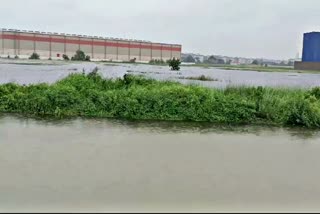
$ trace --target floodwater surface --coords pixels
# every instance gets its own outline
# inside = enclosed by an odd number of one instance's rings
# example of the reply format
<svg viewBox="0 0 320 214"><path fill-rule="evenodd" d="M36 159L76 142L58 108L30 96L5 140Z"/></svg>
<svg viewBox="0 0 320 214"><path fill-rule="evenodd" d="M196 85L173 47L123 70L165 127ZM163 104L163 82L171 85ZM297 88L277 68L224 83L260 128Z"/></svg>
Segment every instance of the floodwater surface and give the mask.
<svg viewBox="0 0 320 214"><path fill-rule="evenodd" d="M130 211L134 212L161 211L198 211L209 212L238 211L243 212L250 211L320 211L320 206L320 131L313 130L243 126L239 127L217 126L206 124L189 123L141 122L96 119L39 120L3 114L0 118L0 211L13 212L87 212Z"/></svg>
<svg viewBox="0 0 320 214"><path fill-rule="evenodd" d="M31 65L29 61L24 62L23 60L20 62L10 61L2 59L0 62L0 84L11 82L15 82L20 84L53 83L67 76L72 73L89 73L97 66L101 74L107 78L119 78L128 73L149 77L160 80L171 80L180 82L186 84L195 84L207 87L213 87L224 88L228 86L261 86L306 88L315 87L320 85L320 74L296 73L259 72L251 71L224 70L216 68L186 67L182 67L180 72L171 71L168 66L159 66L135 64L90 63L69 63L54 61L49 64L44 64L40 63ZM208 81L204 82L191 80L187 80L187 78L201 76L202 74L216 81Z"/></svg>

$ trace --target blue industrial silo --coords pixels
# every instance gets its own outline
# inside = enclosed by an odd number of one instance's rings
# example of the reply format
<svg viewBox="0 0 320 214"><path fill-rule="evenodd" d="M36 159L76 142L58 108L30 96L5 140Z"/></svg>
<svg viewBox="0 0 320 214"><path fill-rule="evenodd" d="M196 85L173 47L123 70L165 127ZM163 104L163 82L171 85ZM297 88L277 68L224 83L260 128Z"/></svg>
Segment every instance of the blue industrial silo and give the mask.
<svg viewBox="0 0 320 214"><path fill-rule="evenodd" d="M305 33L304 36L303 55L302 60L304 62L320 62L320 32L312 32L310 33Z"/></svg>

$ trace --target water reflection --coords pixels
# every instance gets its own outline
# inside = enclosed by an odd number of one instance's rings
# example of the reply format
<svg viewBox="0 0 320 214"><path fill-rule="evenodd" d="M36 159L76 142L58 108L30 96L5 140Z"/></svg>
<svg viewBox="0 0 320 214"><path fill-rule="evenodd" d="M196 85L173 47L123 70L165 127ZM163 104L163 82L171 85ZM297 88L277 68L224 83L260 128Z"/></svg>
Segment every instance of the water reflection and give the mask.
<svg viewBox="0 0 320 214"><path fill-rule="evenodd" d="M218 124L203 122L164 121L138 121L118 119L102 118L97 119L93 118L69 118L61 119L46 117L27 117L17 114L16 115L0 114L0 126L4 126L8 123L17 123L22 124L25 126L33 125L43 127L48 127L52 126L56 127L60 127L64 126L69 128L76 127L84 129L90 128L93 129L114 129L125 130L129 132L133 132L155 134L166 134L191 133L207 135L213 134L228 135L244 135L265 136L277 134L289 135L294 138L303 140L320 138L320 130L297 127L282 127L263 125L240 125Z"/></svg>
<svg viewBox="0 0 320 214"><path fill-rule="evenodd" d="M32 118L9 114L0 116L0 169L1 173L0 192L0 212L69 212L95 211L104 212L114 211L118 212L173 211L173 207L179 212L194 210L241 212L251 211L298 210L319 210L320 190L320 173L317 167L320 163L320 137L318 131L298 128L282 128L263 126L233 126L202 123L112 120L108 119L89 119L77 118L60 120L40 118Z"/></svg>

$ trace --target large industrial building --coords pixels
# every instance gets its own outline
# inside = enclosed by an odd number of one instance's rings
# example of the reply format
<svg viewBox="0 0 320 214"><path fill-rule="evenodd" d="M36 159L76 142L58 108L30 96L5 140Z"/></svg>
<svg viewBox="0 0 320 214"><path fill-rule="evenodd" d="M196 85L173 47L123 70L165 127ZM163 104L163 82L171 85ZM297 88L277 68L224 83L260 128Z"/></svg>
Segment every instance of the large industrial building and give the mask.
<svg viewBox="0 0 320 214"><path fill-rule="evenodd" d="M310 33L305 33L304 36L303 49L303 53L302 62L295 62L295 69L300 70L320 70L320 32L312 32Z"/></svg>
<svg viewBox="0 0 320 214"><path fill-rule="evenodd" d="M181 58L181 45L174 44L154 43L148 41L136 40L130 40L104 37L69 34L32 31L9 29L0 29L0 55L3 57L11 57L28 58L34 53L38 53L41 59L61 59L64 54L70 57L74 56L77 50L81 50L85 52L85 54L90 56L92 60L128 61L134 59L141 62L149 62L151 59L166 60L174 58Z"/></svg>

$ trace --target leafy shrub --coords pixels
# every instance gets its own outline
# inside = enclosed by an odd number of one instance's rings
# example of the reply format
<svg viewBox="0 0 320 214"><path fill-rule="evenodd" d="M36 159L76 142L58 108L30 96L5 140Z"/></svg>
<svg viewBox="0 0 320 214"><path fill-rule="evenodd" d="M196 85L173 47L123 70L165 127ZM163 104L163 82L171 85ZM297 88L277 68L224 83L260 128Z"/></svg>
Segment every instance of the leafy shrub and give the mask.
<svg viewBox="0 0 320 214"><path fill-rule="evenodd" d="M314 88L310 91L309 95L316 97L318 99L320 99L320 87L315 87L317 88Z"/></svg>
<svg viewBox="0 0 320 214"><path fill-rule="evenodd" d="M163 59L158 60L160 59L151 59L149 62L149 64L156 65L165 65L166 64L163 60Z"/></svg>
<svg viewBox="0 0 320 214"><path fill-rule="evenodd" d="M301 126L312 127L320 127L320 103L317 101L310 99L303 99L298 101L294 100L290 102L290 108L288 116L286 123L289 125Z"/></svg>
<svg viewBox="0 0 320 214"><path fill-rule="evenodd" d="M19 56L17 55L16 54L15 59L19 59Z"/></svg>
<svg viewBox="0 0 320 214"><path fill-rule="evenodd" d="M40 58L39 54L35 53L34 53L28 58L34 60L39 60Z"/></svg>
<svg viewBox="0 0 320 214"><path fill-rule="evenodd" d="M75 55L71 58L71 60L76 61L86 61L86 57L85 53L81 50L77 50Z"/></svg>
<svg viewBox="0 0 320 214"><path fill-rule="evenodd" d="M132 59L130 59L130 63L136 63L136 58Z"/></svg>
<svg viewBox="0 0 320 214"><path fill-rule="evenodd" d="M181 61L178 59L174 58L168 61L169 63L170 68L171 66L171 70L178 71L180 70Z"/></svg>
<svg viewBox="0 0 320 214"><path fill-rule="evenodd" d="M71 60L70 59L68 55L64 54L63 55L63 59L67 61Z"/></svg>
<svg viewBox="0 0 320 214"><path fill-rule="evenodd" d="M91 58L88 54L85 58L85 61L91 61Z"/></svg>

